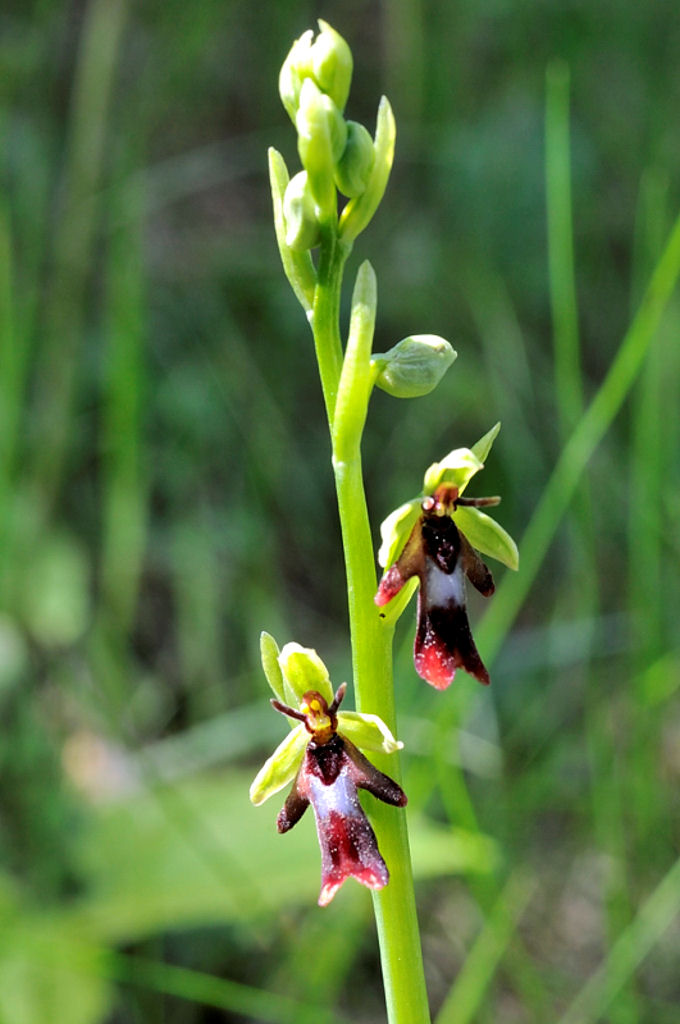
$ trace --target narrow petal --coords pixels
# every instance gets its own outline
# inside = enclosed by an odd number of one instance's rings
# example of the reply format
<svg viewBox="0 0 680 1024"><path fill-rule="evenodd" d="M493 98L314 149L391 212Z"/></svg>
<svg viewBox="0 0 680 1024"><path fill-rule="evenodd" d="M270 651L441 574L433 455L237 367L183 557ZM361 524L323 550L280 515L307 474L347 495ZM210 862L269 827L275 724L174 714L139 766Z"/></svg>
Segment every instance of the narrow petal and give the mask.
<svg viewBox="0 0 680 1024"><path fill-rule="evenodd" d="M464 571L468 579L483 596L488 597L494 593L495 589L494 581L491 573L486 565L469 543L464 534L459 531L459 535L461 543L461 558Z"/></svg>
<svg viewBox="0 0 680 1024"><path fill-rule="evenodd" d="M360 748L376 752L392 753L403 748L403 743L396 739L382 719L377 715L348 711L338 712L338 729L342 736Z"/></svg>
<svg viewBox="0 0 680 1024"><path fill-rule="evenodd" d="M309 799L300 790L299 782L300 776L300 772L298 772L293 785L283 807L277 817L277 829L279 833L284 833L291 829L301 818L309 805Z"/></svg>
<svg viewBox="0 0 680 1024"><path fill-rule="evenodd" d="M250 798L252 803L258 806L289 783L295 776L310 736L306 730L304 724L300 724L289 733L259 771L250 788Z"/></svg>
<svg viewBox="0 0 680 1024"><path fill-rule="evenodd" d="M405 806L407 802L406 795L400 786L390 777L376 768L347 738L343 736L345 752L351 764L347 767L349 775L356 786L364 789L383 802L396 806Z"/></svg>
<svg viewBox="0 0 680 1024"><path fill-rule="evenodd" d="M517 547L514 541L506 531L493 519L482 511L473 507L458 507L454 514L454 520L459 529L465 536L473 548L500 561L513 570L517 570L519 566L519 556Z"/></svg>

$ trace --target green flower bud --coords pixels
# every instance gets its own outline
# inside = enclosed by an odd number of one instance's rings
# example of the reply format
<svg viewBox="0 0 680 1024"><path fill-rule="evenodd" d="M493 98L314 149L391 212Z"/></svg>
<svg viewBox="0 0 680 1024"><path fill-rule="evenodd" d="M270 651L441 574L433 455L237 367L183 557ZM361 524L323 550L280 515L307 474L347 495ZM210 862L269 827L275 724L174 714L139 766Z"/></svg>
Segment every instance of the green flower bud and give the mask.
<svg viewBox="0 0 680 1024"><path fill-rule="evenodd" d="M323 219L333 215L336 208L336 196L333 178L335 163L334 153L342 153L346 139L346 127L339 112L330 99L322 94L312 80L307 78L303 83L300 93L296 122L298 134L298 150L302 164L308 174L309 187Z"/></svg>
<svg viewBox="0 0 680 1024"><path fill-rule="evenodd" d="M312 309L317 278L316 271L309 251L299 252L291 249L286 243L286 227L283 206L285 192L290 179L283 156L271 147L269 153L269 167L276 237L284 270L296 296L307 313Z"/></svg>
<svg viewBox="0 0 680 1024"><path fill-rule="evenodd" d="M448 368L454 361L457 354L445 339L432 335L417 335L405 338L385 354L374 356L373 362L378 370L376 385L394 397L409 398L422 396L431 392L437 385Z"/></svg>
<svg viewBox="0 0 680 1024"><path fill-rule="evenodd" d="M331 98L340 111L344 110L350 88L353 66L353 61L351 51L347 43L332 27L322 20L318 20L320 32L311 48L311 68L313 76L319 88Z"/></svg>
<svg viewBox="0 0 680 1024"><path fill-rule="evenodd" d="M303 80L311 74L312 60L311 54L313 31L310 29L294 42L282 66L279 77L279 92L283 104L294 124L299 103L299 98Z"/></svg>
<svg viewBox="0 0 680 1024"><path fill-rule="evenodd" d="M366 128L360 123L353 121L348 121L346 125L347 129L347 142L343 153L335 169L335 182L338 189L341 193L349 198L357 197L366 189L375 159L375 152L372 138Z"/></svg>
<svg viewBox="0 0 680 1024"><path fill-rule="evenodd" d="M312 79L322 93L326 94L338 109L339 114L344 109L349 91L352 73L352 56L349 47L342 37L325 22L319 21L320 31L315 41L311 28L294 42L282 66L279 77L279 91L283 104L294 124L300 103L300 94L305 79Z"/></svg>
<svg viewBox="0 0 680 1024"><path fill-rule="evenodd" d="M348 125L338 108L330 96L322 94L321 104L327 115L329 132L330 136L333 159L336 164L340 161L346 149L348 138Z"/></svg>
<svg viewBox="0 0 680 1024"><path fill-rule="evenodd" d="M316 211L316 206L308 184L308 176L305 170L295 175L289 182L284 194L283 209L286 229L285 242L288 247L298 252L304 252L319 244L320 226Z"/></svg>

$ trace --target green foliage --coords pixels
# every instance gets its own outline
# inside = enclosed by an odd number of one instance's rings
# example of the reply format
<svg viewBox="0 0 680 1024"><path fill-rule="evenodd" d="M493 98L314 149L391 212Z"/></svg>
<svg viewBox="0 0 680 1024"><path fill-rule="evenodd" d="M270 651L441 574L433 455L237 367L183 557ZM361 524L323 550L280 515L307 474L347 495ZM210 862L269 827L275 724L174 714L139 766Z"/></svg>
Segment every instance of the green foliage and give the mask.
<svg viewBox="0 0 680 1024"><path fill-rule="evenodd" d="M74 10L50 0L39 5L9 3L3 13L0 175L0 852L0 1017L9 1024L102 1024L119 1020L208 1021L211 1006L258 1021L378 1020L379 981L363 892L316 912L318 857L304 822L284 840L246 798L248 781L282 734L280 717L251 703L264 689L256 638L260 629L319 647L334 679L350 678L338 542L321 402L304 325L281 275L266 197L265 146L272 140L291 166L297 158L274 91L282 47L309 22L309 5L91 2ZM412 329L454 338L459 360L436 394L401 406L376 390L363 466L374 527L419 484L423 467L503 419L503 429L483 474L485 493L503 493L502 522L523 543L520 574L501 572L477 642L494 678L489 694L463 678L444 696L417 685L411 659L412 628L397 626L397 697L423 933L430 962L432 1008L446 1020L598 1020L674 1024L680 995L676 936L668 921L677 912L679 503L677 232L667 248L678 206L678 8L628 5L561 5L343 4L331 0L322 13L351 43L358 69L344 115L372 126L376 94L388 94L400 123L392 184L372 222L370 256L380 281L379 351ZM306 311L318 277L312 256L296 252L287 271ZM359 264L369 252L357 234L364 192L345 206ZM280 233L288 173L276 154Z"/></svg>

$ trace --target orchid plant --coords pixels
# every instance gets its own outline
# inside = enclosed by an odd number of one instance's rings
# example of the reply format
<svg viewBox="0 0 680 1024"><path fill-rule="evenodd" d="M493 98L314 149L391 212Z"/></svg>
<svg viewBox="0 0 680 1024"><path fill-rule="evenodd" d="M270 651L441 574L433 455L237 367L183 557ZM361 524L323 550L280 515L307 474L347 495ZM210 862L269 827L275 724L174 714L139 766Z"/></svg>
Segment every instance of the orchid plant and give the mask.
<svg viewBox="0 0 680 1024"><path fill-rule="evenodd" d="M360 123L344 118L353 69L351 52L345 40L322 20L317 35L310 29L294 42L278 77L281 100L295 127L302 169L291 177L282 156L270 149L269 164L276 235L284 271L311 327L328 422L347 578L355 711L339 710L347 689L345 682L334 693L327 669L315 651L290 642L281 649L266 632L261 637L262 665L274 695L272 706L289 720L292 729L255 777L250 796L255 805L293 783L276 823L281 834L293 827L311 804L315 816L322 861L320 905L326 905L349 876L372 890L390 1024L420 1024L430 1020L422 963L399 762L392 664L392 644L395 622L420 584L414 659L417 672L439 690L448 686L459 666L486 684L490 678L472 638L465 605L465 578L488 597L494 585L480 552L517 569L517 549L509 535L481 508L498 504L499 498L468 498L463 491L487 458L499 424L471 448L458 448L426 470L423 493L401 506L383 522L379 562L386 572L378 585L362 475L361 442L371 392L376 385L396 398L414 398L432 392L457 355L445 338L412 334L382 354L371 352L378 296L375 272L367 260L357 269L347 339L343 345L339 314L343 272L356 238L369 224L384 194L393 161L396 127L388 100L381 98L374 136ZM365 812L358 799L360 788L376 798Z"/></svg>

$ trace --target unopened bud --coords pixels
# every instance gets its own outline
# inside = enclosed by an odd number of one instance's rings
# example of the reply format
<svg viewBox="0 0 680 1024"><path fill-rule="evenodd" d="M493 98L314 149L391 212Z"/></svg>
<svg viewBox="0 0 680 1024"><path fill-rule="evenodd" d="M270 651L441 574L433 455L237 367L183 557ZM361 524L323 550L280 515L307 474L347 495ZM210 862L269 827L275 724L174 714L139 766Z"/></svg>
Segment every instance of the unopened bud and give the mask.
<svg viewBox="0 0 680 1024"><path fill-rule="evenodd" d="M320 92L313 80L308 78L304 81L300 92L296 123L298 134L298 150L302 164L308 173L310 191L324 216L334 211L336 199L333 177L335 161L342 153L346 140L346 128L344 120L332 100Z"/></svg>
<svg viewBox="0 0 680 1024"><path fill-rule="evenodd" d="M292 120L295 124L297 110L299 105L299 98L303 80L311 74L312 59L311 54L313 31L310 29L294 42L282 66L279 76L279 93L284 106Z"/></svg>
<svg viewBox="0 0 680 1024"><path fill-rule="evenodd" d="M342 37L325 22L319 21L320 31L315 41L312 29L303 33L293 44L282 66L279 77L279 91L283 104L294 123L300 103L300 94L304 81L309 78L316 84L321 92L329 97L341 113L345 106L349 94L352 72L352 56L348 45Z"/></svg>
<svg viewBox="0 0 680 1024"><path fill-rule="evenodd" d="M311 68L313 76L320 89L332 99L340 111L344 110L350 89L353 66L351 50L346 42L332 27L322 20L318 21L320 32L311 48Z"/></svg>
<svg viewBox="0 0 680 1024"><path fill-rule="evenodd" d="M326 114L328 123L328 128L330 136L333 159L336 164L340 161L346 148L348 139L348 125L338 108L330 96L322 94L321 99L321 104Z"/></svg>
<svg viewBox="0 0 680 1024"><path fill-rule="evenodd" d="M335 168L335 180L338 190L344 195L350 198L358 196L366 189L370 176L375 158L374 144L369 132L362 124L354 121L347 121L347 142L343 153Z"/></svg>
<svg viewBox="0 0 680 1024"><path fill-rule="evenodd" d="M432 335L417 335L405 338L384 354L376 354L372 361L379 371L376 380L377 385L392 396L400 398L410 398L423 396L431 392L437 385L448 368L458 355L444 338Z"/></svg>
<svg viewBox="0 0 680 1024"><path fill-rule="evenodd" d="M283 204L283 210L286 228L285 242L288 247L299 252L307 251L318 244L320 227L316 211L316 205L309 188L307 172L303 171L295 175L289 182L284 195Z"/></svg>

